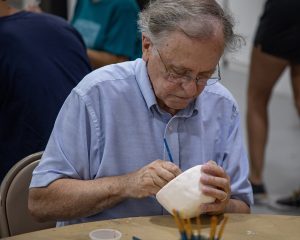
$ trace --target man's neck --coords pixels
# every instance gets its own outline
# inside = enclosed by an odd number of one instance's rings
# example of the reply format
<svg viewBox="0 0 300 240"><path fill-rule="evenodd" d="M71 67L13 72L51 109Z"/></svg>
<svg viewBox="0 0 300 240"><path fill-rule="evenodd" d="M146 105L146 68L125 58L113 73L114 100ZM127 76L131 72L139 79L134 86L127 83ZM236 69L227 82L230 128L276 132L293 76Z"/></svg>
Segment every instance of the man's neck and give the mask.
<svg viewBox="0 0 300 240"><path fill-rule="evenodd" d="M20 11L19 9L14 8L10 6L5 2L4 2L1 0L0 1L0 17L9 16L14 14Z"/></svg>

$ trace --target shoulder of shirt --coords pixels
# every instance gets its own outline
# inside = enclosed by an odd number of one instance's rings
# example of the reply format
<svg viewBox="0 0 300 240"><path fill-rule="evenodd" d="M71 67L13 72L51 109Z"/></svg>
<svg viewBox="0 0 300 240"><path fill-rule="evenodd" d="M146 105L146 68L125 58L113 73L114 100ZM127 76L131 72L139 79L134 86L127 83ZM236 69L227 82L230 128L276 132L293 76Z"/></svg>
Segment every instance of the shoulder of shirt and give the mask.
<svg viewBox="0 0 300 240"><path fill-rule="evenodd" d="M67 20L59 16L52 14L47 13L45 12L41 13L37 13L28 11L23 11L24 13L23 17L26 18L26 17L33 18L41 20L47 20L64 23L64 24L68 24Z"/></svg>
<svg viewBox="0 0 300 240"><path fill-rule="evenodd" d="M21 22L21 20L23 21L27 20L32 22L32 25L36 26L40 26L44 25L46 27L45 28L52 25L52 26L56 27L62 28L72 29L74 32L74 29L72 25L65 19L59 16L53 14L47 13L38 13L27 11L21 11L21 12L14 14L14 18L18 18Z"/></svg>
<svg viewBox="0 0 300 240"><path fill-rule="evenodd" d="M115 9L122 11L126 11L131 10L139 11L139 7L136 1L134 0L115 0L110 3L115 7Z"/></svg>
<svg viewBox="0 0 300 240"><path fill-rule="evenodd" d="M103 88L107 85L115 84L117 87L117 81L130 81L135 80L135 68L138 60L134 61L129 61L121 63L108 65L95 70L88 74L83 79L73 90L82 96L87 95L99 88Z"/></svg>
<svg viewBox="0 0 300 240"><path fill-rule="evenodd" d="M215 84L210 86L206 87L203 92L206 94L212 94L224 99L225 100L230 102L237 107L237 103L231 92L224 86L219 82Z"/></svg>
<svg viewBox="0 0 300 240"><path fill-rule="evenodd" d="M140 10L139 6L135 0L110 0L110 5L108 9L106 10L113 11L115 16L122 15L126 15L129 13L133 13L138 14L138 13Z"/></svg>

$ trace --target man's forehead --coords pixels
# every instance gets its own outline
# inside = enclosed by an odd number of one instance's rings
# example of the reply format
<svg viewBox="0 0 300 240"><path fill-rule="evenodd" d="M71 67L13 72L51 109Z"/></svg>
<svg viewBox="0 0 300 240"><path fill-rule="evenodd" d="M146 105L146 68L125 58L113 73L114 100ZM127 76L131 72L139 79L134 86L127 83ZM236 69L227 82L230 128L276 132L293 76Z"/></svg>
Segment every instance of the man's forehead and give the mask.
<svg viewBox="0 0 300 240"><path fill-rule="evenodd" d="M159 49L162 54L164 59L168 62L169 67L175 70L186 71L195 71L195 67L197 70L201 70L201 72L210 72L214 70L216 65L217 64L222 53L222 47L216 47L212 42L207 40L205 41L190 39L185 36L178 34L174 34L172 33L169 38L170 39L165 40L163 44L159 46Z"/></svg>
<svg viewBox="0 0 300 240"><path fill-rule="evenodd" d="M186 74L191 74L196 70L194 69L193 69L187 66L181 65L178 64L178 66L175 62L175 64L170 64L169 68L174 71L178 73L183 72ZM210 74L214 72L216 68L215 66L209 69L202 69L201 67L200 72L198 68L197 71L198 69L197 74L197 75L206 74ZM200 67L200 60L199 63L198 67Z"/></svg>

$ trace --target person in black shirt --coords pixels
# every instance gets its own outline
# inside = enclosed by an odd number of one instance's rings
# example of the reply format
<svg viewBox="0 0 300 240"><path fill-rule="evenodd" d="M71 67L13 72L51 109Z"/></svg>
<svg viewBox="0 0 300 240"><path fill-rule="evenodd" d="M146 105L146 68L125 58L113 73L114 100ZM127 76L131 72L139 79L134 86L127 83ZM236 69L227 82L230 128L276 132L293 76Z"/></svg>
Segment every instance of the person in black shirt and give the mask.
<svg viewBox="0 0 300 240"><path fill-rule="evenodd" d="M14 164L29 154L44 150L54 124L57 115L66 97L82 78L92 70L86 53L86 49L79 33L62 18L47 14L22 11L9 5L9 2L1 0L0 5L0 101L0 182Z"/></svg>
<svg viewBox="0 0 300 240"><path fill-rule="evenodd" d="M266 189L264 185L263 178L265 150L267 145L269 118L268 120L268 106L272 93L273 88L286 68L290 68L292 88L293 90L295 106L300 116L300 49L299 45L300 39L300 17L299 13L300 5L300 0L266 0L264 11L260 19L255 38L252 52L248 90L248 99L247 120L250 168L250 182L251 180L255 200L259 201L266 198Z"/></svg>

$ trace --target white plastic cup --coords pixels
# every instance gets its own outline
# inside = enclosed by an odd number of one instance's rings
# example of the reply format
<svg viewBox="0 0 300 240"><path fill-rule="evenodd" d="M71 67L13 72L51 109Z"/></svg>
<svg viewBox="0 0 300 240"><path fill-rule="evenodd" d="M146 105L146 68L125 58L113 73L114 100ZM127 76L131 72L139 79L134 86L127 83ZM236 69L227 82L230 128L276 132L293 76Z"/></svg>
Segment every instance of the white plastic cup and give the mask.
<svg viewBox="0 0 300 240"><path fill-rule="evenodd" d="M121 239L122 233L120 231L113 229L98 229L91 231L89 234L90 239L93 240L117 240Z"/></svg>

